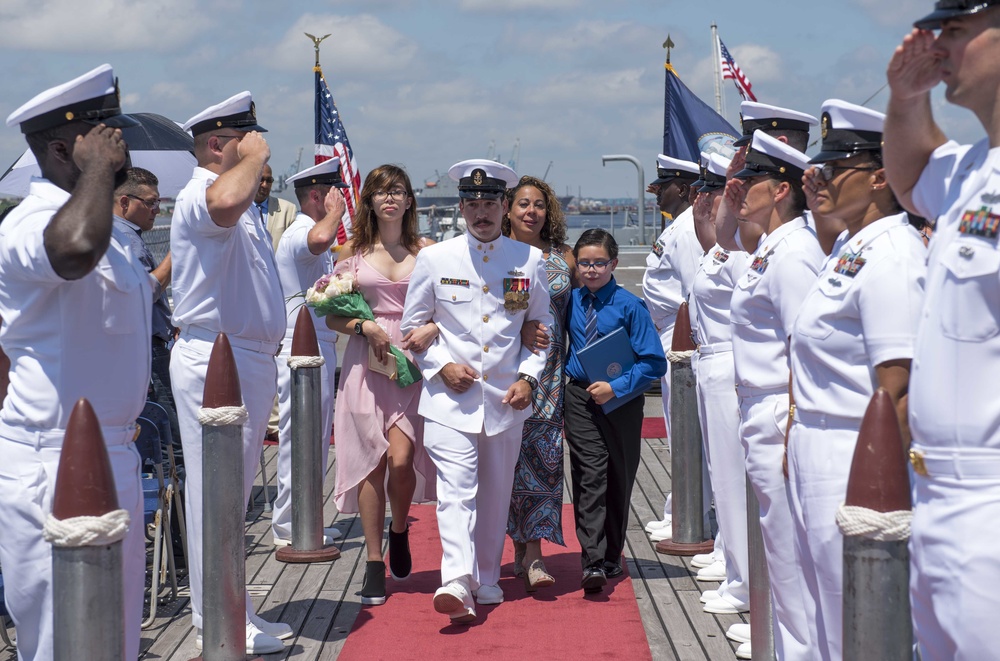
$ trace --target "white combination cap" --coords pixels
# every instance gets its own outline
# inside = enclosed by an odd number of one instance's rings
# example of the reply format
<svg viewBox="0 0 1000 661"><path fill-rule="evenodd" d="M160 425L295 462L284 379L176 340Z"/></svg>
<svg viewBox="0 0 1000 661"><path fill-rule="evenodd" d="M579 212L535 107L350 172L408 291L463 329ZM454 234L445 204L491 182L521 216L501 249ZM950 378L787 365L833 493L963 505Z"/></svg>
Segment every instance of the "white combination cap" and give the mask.
<svg viewBox="0 0 1000 661"><path fill-rule="evenodd" d="M823 103L821 128L822 142L821 152L811 159L811 163L820 163L849 157L861 151L880 151L882 146L882 136L885 118L883 113L837 99L829 99Z"/></svg>
<svg viewBox="0 0 1000 661"><path fill-rule="evenodd" d="M742 179L765 175L771 175L787 180L799 181L809 166L809 160L806 155L778 139L765 133L759 129L752 135L752 142L746 156L746 162L744 168L733 177Z"/></svg>
<svg viewBox="0 0 1000 661"><path fill-rule="evenodd" d="M679 178L692 181L696 179L700 176L700 169L698 164L688 161L667 156L663 154L659 154L657 158L657 179L651 183L656 184L666 183L674 179Z"/></svg>
<svg viewBox="0 0 1000 661"><path fill-rule="evenodd" d="M741 105L741 115L743 136L733 144L738 147L749 144L755 130L797 130L809 132L810 127L819 124L817 118L809 114L789 109L757 102L743 101Z"/></svg>
<svg viewBox="0 0 1000 661"><path fill-rule="evenodd" d="M348 188L349 184L343 181L340 170L340 160L337 156L305 169L288 178L285 182L293 184L295 189L315 185L331 185L340 188Z"/></svg>
<svg viewBox="0 0 1000 661"><path fill-rule="evenodd" d="M465 199L498 199L503 195L507 187L515 185L518 181L517 174L509 167L503 164L486 159L472 159L458 162L450 168L448 173L451 179L458 182L459 197Z"/></svg>
<svg viewBox="0 0 1000 661"><path fill-rule="evenodd" d="M230 128L247 132L251 131L266 132L266 129L258 125L254 104L250 91L244 91L206 109L187 120L183 125L183 130L190 130L193 136L224 128Z"/></svg>

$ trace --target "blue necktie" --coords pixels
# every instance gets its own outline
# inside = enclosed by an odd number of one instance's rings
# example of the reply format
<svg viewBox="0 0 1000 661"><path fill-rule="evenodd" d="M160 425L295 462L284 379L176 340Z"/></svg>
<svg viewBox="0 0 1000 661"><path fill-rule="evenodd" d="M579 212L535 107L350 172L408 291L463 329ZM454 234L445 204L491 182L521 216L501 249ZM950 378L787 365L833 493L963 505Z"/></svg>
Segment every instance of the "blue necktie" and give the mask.
<svg viewBox="0 0 1000 661"><path fill-rule="evenodd" d="M586 296L588 302L588 306L586 314L585 333L585 337L586 345L590 345L593 341L597 339L598 333L596 308L595 310L596 295L589 291Z"/></svg>

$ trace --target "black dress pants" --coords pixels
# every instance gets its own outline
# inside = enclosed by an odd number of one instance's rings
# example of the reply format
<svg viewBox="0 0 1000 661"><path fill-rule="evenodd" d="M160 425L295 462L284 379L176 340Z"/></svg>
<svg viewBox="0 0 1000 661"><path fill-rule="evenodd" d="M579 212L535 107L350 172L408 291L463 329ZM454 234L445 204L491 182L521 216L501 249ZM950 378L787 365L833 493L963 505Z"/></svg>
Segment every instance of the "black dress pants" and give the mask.
<svg viewBox="0 0 1000 661"><path fill-rule="evenodd" d="M573 503L576 532L582 548L582 565L584 569L593 565L599 566L606 561L618 563L624 547L631 495L640 459L644 396L639 396L607 414L592 400L583 383L569 380L565 390L565 433L570 452Z"/></svg>

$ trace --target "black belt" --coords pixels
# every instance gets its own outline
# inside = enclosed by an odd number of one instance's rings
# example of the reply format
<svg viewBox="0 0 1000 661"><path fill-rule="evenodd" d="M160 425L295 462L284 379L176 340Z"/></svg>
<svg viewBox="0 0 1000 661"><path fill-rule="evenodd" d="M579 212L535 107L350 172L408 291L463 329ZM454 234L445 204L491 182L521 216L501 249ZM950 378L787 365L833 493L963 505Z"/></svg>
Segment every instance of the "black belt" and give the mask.
<svg viewBox="0 0 1000 661"><path fill-rule="evenodd" d="M169 344L169 341L157 336L152 336L152 345L166 348Z"/></svg>

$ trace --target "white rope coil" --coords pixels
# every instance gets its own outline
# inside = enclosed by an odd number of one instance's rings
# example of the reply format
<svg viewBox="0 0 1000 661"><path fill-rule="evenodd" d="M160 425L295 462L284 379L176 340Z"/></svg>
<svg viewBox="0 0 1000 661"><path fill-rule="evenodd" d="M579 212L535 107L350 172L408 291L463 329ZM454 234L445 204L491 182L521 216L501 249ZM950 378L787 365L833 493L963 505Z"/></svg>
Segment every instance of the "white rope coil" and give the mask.
<svg viewBox="0 0 1000 661"><path fill-rule="evenodd" d="M44 525L43 532L44 539L55 546L65 547L104 546L120 541L127 533L130 522L130 516L128 510L118 509L99 517L83 516L60 520L49 514Z"/></svg>
<svg viewBox="0 0 1000 661"><path fill-rule="evenodd" d="M201 425L206 426L219 426L242 425L248 420L248 412L244 406L229 406L216 408L199 408L198 415L198 420Z"/></svg>
<svg viewBox="0 0 1000 661"><path fill-rule="evenodd" d="M672 363L677 363L690 361L691 358L695 352L695 350L685 351L676 351L670 350L666 356L667 360Z"/></svg>
<svg viewBox="0 0 1000 661"><path fill-rule="evenodd" d="M321 356L290 356L288 359L288 364L291 369L294 369L310 367L319 367L325 364L325 359Z"/></svg>
<svg viewBox="0 0 1000 661"><path fill-rule="evenodd" d="M902 541L910 538L910 524L912 517L912 512L908 510L897 511L885 513L872 510L865 507L841 505L837 513L836 520L841 532L846 536L860 536L877 541Z"/></svg>

